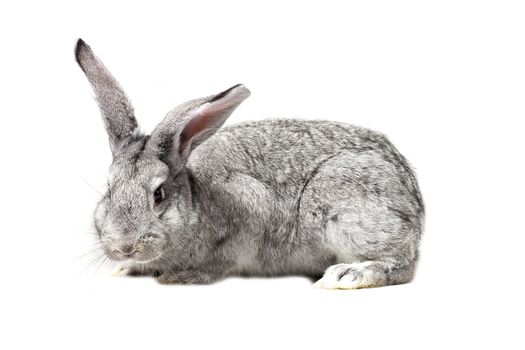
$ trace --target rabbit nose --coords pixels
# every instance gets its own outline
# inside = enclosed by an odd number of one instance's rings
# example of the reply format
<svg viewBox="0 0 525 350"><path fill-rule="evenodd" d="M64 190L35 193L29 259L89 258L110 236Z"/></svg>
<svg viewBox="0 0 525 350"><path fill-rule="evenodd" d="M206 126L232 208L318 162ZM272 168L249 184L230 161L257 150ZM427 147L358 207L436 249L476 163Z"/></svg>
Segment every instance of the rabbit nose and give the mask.
<svg viewBox="0 0 525 350"><path fill-rule="evenodd" d="M130 244L123 244L115 248L116 251L126 256L128 256L132 255L135 251L136 250L134 246Z"/></svg>

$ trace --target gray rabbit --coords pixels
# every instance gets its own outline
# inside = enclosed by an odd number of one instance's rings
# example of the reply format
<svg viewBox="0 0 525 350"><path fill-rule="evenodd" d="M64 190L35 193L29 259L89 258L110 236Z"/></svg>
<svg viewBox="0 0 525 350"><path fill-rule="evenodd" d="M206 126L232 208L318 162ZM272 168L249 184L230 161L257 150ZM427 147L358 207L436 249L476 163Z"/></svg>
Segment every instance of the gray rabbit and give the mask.
<svg viewBox="0 0 525 350"><path fill-rule="evenodd" d="M162 283L211 283L232 274L273 276L282 275L304 275L321 278L314 285L328 289L352 289L408 283L414 274L424 217L424 207L415 176L406 160L383 135L369 130L337 122L293 120L268 120L251 122L220 128L230 115L251 93L242 85L236 85L218 94L186 102L170 111L149 136L140 132L130 101L121 87L85 42L79 39L75 51L76 59L92 86L102 114L113 157L108 179L108 190L98 204L94 220L97 233L105 254L112 260L125 262L120 271L123 275L153 275Z"/></svg>

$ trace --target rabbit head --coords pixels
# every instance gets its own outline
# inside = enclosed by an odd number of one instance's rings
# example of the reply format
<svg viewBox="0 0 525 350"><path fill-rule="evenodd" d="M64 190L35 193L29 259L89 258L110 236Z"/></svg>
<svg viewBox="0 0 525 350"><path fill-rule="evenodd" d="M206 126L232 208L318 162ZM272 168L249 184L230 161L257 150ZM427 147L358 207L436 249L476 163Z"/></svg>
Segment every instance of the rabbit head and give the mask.
<svg viewBox="0 0 525 350"><path fill-rule="evenodd" d="M144 263L159 259L182 240L176 233L183 232L189 219L195 216L185 165L192 151L216 131L242 101L250 95L249 90L240 84L218 94L186 102L171 111L149 136L139 130L130 101L119 84L85 42L79 39L75 51L76 60L90 82L100 109L108 136L113 159L109 172L107 191L97 206L94 219L96 229L105 253L114 260L131 260Z"/></svg>

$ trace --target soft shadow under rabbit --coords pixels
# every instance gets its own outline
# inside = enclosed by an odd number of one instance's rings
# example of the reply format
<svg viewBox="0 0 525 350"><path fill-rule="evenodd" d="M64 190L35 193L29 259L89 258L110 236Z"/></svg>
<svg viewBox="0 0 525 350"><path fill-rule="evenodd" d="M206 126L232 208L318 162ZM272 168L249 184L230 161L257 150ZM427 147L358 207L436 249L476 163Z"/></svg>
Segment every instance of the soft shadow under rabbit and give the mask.
<svg viewBox="0 0 525 350"><path fill-rule="evenodd" d="M91 84L100 108L109 138L113 159L108 178L108 189L95 211L95 227L106 255L113 260L125 262L120 272L131 275L142 274L156 276L161 283L211 283L231 274L265 275L269 276L298 274L312 276L324 274L315 286L331 289L350 289L398 284L410 281L414 273L424 213L422 200L414 174L405 159L383 135L369 130L337 122L293 120L269 120L244 123L219 129L235 108L251 94L244 85L236 85L218 94L186 102L171 111L149 136L140 132L130 102L118 83L86 44L79 38L75 52L77 61Z"/></svg>

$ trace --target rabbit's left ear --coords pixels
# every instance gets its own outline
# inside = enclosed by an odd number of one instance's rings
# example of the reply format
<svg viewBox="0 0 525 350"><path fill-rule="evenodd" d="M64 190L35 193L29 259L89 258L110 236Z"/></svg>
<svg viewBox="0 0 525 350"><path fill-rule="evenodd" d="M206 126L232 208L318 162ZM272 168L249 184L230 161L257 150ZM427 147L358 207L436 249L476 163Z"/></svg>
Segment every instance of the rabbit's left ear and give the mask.
<svg viewBox="0 0 525 350"><path fill-rule="evenodd" d="M111 74L100 60L95 55L91 49L82 39L78 39L75 49L75 57L79 65L91 84L93 90L100 109L109 138L111 150L114 155L126 139L138 131L138 126L131 103L127 96L118 82Z"/></svg>
<svg viewBox="0 0 525 350"><path fill-rule="evenodd" d="M235 109L250 95L250 91L244 85L238 84L218 94L189 102L169 113L161 123L154 130L149 141L157 150L168 155L172 160L185 162L190 152L218 130Z"/></svg>

